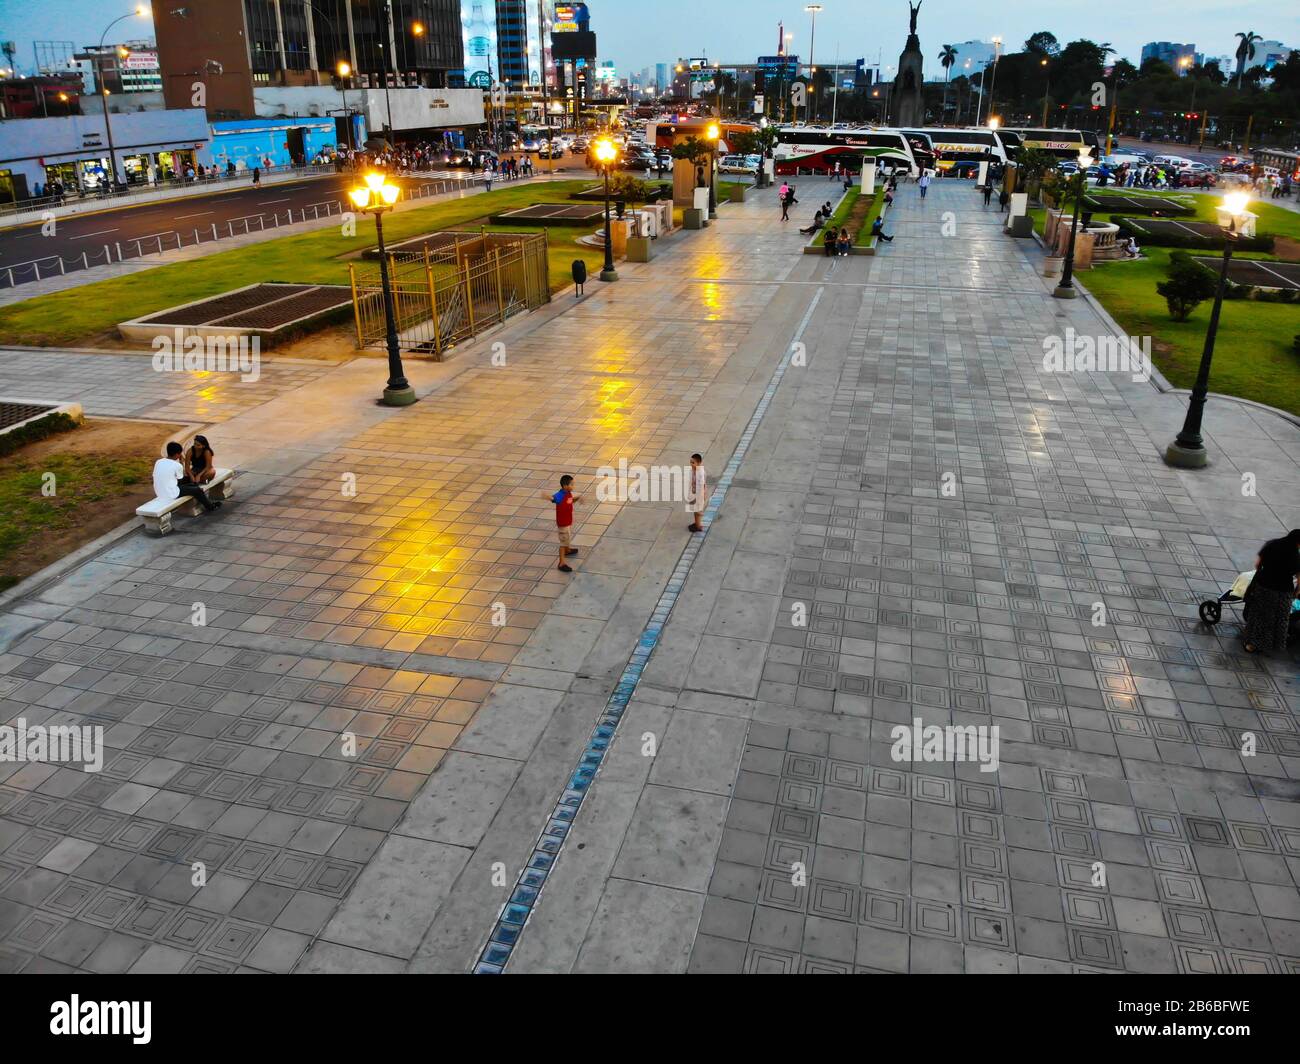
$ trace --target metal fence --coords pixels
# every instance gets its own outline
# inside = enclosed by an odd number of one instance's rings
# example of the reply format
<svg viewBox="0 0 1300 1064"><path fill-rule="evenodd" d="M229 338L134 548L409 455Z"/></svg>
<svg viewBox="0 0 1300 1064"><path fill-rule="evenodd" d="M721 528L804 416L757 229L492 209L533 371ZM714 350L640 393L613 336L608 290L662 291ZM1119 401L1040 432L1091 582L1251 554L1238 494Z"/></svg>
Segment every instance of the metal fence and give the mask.
<svg viewBox="0 0 1300 1064"><path fill-rule="evenodd" d="M419 250L388 256L399 345L404 350L439 359L451 347L520 312L535 309L550 300L547 234L482 233L450 234L436 234ZM357 347L383 346L387 334L379 261L350 264Z"/></svg>
<svg viewBox="0 0 1300 1064"><path fill-rule="evenodd" d="M229 239L251 233L345 214L351 208L342 200L329 200L296 208L250 215L185 231L176 230L106 244L68 258L53 255L0 267L0 288L12 287L83 269L157 255L204 243ZM463 191L482 182L478 177L456 178L433 181L401 189L399 203ZM403 176L420 177L419 173L403 172Z"/></svg>

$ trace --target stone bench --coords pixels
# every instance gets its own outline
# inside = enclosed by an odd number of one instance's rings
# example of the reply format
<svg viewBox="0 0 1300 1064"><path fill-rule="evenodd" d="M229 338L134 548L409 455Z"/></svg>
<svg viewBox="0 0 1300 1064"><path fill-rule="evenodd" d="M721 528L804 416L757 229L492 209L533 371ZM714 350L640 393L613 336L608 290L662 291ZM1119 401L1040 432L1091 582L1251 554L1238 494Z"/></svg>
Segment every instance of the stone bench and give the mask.
<svg viewBox="0 0 1300 1064"><path fill-rule="evenodd" d="M163 536L172 531L172 513L183 512L189 516L196 516L202 511L199 502L190 496L182 495L172 501L156 498L138 508L135 514L142 518L146 530ZM234 489L235 471L228 469L217 469L214 478L201 486L212 500L225 500L233 497Z"/></svg>

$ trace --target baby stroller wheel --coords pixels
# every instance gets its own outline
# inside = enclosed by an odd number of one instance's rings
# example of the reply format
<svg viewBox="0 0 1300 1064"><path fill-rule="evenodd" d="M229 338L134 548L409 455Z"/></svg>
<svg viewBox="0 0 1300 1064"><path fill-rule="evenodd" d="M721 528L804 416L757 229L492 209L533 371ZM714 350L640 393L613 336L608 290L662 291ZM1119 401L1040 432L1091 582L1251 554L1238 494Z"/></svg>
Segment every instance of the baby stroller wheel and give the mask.
<svg viewBox="0 0 1300 1064"><path fill-rule="evenodd" d="M1220 621L1222 613L1221 606L1218 601L1210 600L1206 600L1200 604L1199 613L1201 620L1208 625L1215 625Z"/></svg>

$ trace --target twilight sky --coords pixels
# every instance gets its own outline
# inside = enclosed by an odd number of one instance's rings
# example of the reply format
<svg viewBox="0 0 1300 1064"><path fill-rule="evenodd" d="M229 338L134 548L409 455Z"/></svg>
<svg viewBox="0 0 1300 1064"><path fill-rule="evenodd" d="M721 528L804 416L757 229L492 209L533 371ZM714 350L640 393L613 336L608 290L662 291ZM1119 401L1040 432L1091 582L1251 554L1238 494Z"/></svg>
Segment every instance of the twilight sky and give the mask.
<svg viewBox="0 0 1300 1064"><path fill-rule="evenodd" d="M1082 36L1111 44L1136 63L1142 43L1156 39L1190 42L1211 55L1233 53L1236 31L1252 29L1264 37L1300 47L1300 15L1292 4L1275 0L1150 0L1135 7L1131 0L1108 0L970 4L970 0L924 0L917 25L928 73L942 45L1000 35L1014 50L1033 31L1049 29L1063 42ZM647 4L624 0L589 0L593 29L597 34L602 59L613 59L620 74L662 61L701 55L722 62L749 62L776 49L778 19L795 35L791 50L807 59L810 20L803 0L658 0ZM908 0L821 0L824 10L818 15L816 58L821 63L850 62L859 57L895 65L908 31ZM32 67L34 39L74 40L78 46L95 43L111 19L131 11L136 0L0 0L0 39L18 42L17 65L21 71ZM120 25L112 37L151 36L148 20L131 18Z"/></svg>

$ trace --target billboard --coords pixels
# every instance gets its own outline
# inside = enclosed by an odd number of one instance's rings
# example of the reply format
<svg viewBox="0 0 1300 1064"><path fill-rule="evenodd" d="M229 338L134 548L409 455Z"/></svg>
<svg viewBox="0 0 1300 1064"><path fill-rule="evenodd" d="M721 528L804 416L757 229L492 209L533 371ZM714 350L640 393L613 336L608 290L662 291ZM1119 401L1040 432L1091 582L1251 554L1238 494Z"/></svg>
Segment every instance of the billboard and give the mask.
<svg viewBox="0 0 1300 1064"><path fill-rule="evenodd" d="M589 13L586 3L556 3L551 28L553 34L561 33L584 32L589 28Z"/></svg>
<svg viewBox="0 0 1300 1064"><path fill-rule="evenodd" d="M496 0L461 0L461 7L466 85L479 88L490 88L497 76L494 58L497 52Z"/></svg>
<svg viewBox="0 0 1300 1064"><path fill-rule="evenodd" d="M526 64L529 84L537 86L541 85L543 62L542 49L541 0L526 0L525 11Z"/></svg>

